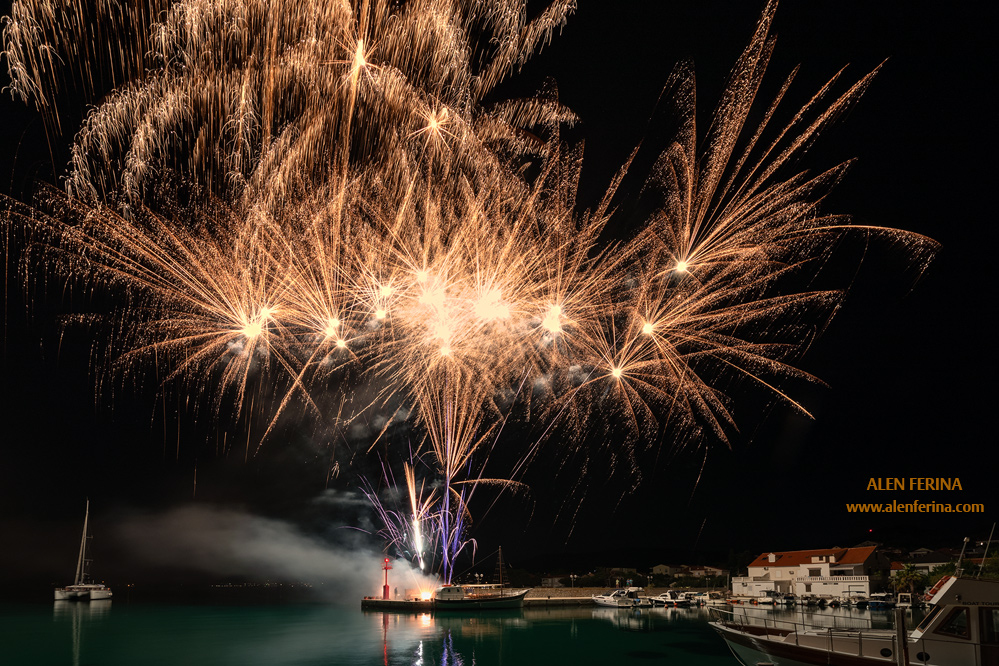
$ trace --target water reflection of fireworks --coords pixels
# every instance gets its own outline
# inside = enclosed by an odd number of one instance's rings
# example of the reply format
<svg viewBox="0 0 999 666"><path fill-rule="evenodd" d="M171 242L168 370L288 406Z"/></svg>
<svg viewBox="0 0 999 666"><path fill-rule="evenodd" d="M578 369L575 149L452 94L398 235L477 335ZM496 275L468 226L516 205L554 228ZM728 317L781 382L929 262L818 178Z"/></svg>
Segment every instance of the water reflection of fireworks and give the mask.
<svg viewBox="0 0 999 666"><path fill-rule="evenodd" d="M15 92L36 103L54 132L59 128L58 90L65 75L94 95L92 68L127 81L89 115L74 144L68 197L52 215L11 216L40 237L39 253L74 278L86 278L121 298L113 347L116 369L141 378L152 364L168 379L211 396L215 413L263 411L271 429L293 404L325 419L326 395L350 403L360 386L379 386L364 406L337 413L337 427L348 428L359 413L395 406L380 424L378 439L403 418L417 424L426 437L404 469L406 508L388 510L368 486L388 540L423 566L433 548L447 581L467 536L468 504L501 427L514 412L538 424L571 423L574 435L611 421L626 424L626 447L667 424L726 442L735 424L722 386L734 377L755 383L795 408L805 409L779 388L783 378L808 376L789 364L814 335L812 322L836 308L839 292L788 290L789 282L825 256L848 225L843 218L820 215L817 205L845 171L843 164L816 175L790 168L822 129L862 94L873 74L829 100L836 76L783 127L774 119L790 78L753 131L745 127L774 44L767 34L777 3L768 3L750 45L739 58L708 132L696 128L693 72L680 66L667 84L679 118L677 138L660 156L643 192L654 212L629 242L600 243L625 167L596 209L579 213L575 201L582 151L562 145L558 128L574 118L547 89L529 99L484 104L487 95L561 25L574 6L562 0L528 23L525 2L364 1L332 3L215 3L155 0L131 8L55 11L64 1L15 2L4 40ZM87 21L105 26L124 58L112 65L81 36ZM902 232L878 230L905 243L919 259L931 255L934 243ZM427 461L439 485L428 487L414 461ZM278 400L253 400L256 381ZM65 69L51 67L55 54L67 54Z"/></svg>

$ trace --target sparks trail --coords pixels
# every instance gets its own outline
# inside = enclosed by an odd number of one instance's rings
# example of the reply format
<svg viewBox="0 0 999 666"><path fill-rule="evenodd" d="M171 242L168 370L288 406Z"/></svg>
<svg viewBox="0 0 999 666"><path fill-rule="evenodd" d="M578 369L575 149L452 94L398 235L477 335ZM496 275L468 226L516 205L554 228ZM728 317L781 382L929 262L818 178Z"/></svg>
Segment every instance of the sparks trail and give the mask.
<svg viewBox="0 0 999 666"><path fill-rule="evenodd" d="M25 263L30 276L42 257L70 277L103 287L125 305L111 317L122 323L111 349L115 369L139 378L152 364L168 379L211 397L215 413L259 410L269 424L263 437L294 407L322 420L326 395L340 395L336 427L342 431L372 412L376 443L401 421L418 426L421 437L403 470L409 503L387 510L374 485L366 488L384 523L384 539L421 564L431 561L449 580L468 533L469 504L499 430L514 412L549 434L557 422L568 443L617 421L628 431L614 455L637 471L632 446L668 426L726 442L736 425L722 386L733 377L757 385L804 412L779 386L788 377L812 378L790 364L839 301L839 292L789 290L790 279L809 271L850 228L847 219L818 212L825 193L842 177L844 165L815 175L790 168L819 132L863 94L874 73L833 97L838 74L783 125L776 118L793 74L769 103L758 128L746 128L774 44L768 33L777 3L770 1L705 133L695 125L693 70L681 65L670 79L665 94L677 107L678 134L657 161L641 195L652 212L632 240L611 246L600 241L628 164L594 210L579 211L576 201L582 149L564 145L558 130L575 118L548 89L531 98L486 104L484 98L564 22L574 3L557 1L530 23L518 0L222 4L190 1L64 12L64 2L18 2L5 26L5 53L16 93L38 105L52 133L59 131L60 89L67 80L96 98L103 55L76 48L86 20L106 27L123 55L114 91L88 115L73 145L67 192L57 213L8 216L41 239ZM933 255L934 242L900 231L878 230L905 243L917 262ZM522 452L521 473L537 452L540 436ZM265 385L268 399L253 397Z"/></svg>

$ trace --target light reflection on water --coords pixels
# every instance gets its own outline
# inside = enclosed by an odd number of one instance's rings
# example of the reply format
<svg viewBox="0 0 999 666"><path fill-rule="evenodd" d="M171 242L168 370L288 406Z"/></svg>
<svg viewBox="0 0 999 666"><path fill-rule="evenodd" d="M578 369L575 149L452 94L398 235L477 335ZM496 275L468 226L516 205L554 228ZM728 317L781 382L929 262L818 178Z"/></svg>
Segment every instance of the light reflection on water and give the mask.
<svg viewBox="0 0 999 666"><path fill-rule="evenodd" d="M406 614L361 611L357 608L315 605L225 606L150 605L109 602L0 605L0 664L15 664L186 665L328 665L469 666L549 664L630 664L671 663L695 666L735 666L736 662L707 623L711 613L706 608L621 610L609 608L575 607L470 613ZM792 621L824 626L884 628L890 626L890 614L852 609L778 609L762 607L736 610L759 622Z"/></svg>

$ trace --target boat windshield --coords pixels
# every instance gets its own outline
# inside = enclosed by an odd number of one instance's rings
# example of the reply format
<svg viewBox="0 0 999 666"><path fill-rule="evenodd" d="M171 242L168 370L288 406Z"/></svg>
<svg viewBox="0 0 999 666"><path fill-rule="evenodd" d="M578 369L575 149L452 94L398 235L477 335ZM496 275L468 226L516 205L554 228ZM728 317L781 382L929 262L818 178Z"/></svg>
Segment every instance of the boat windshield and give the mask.
<svg viewBox="0 0 999 666"><path fill-rule="evenodd" d="M915 631L925 632L935 617L943 608L939 606L933 606L929 612L924 617L920 623L916 628Z"/></svg>

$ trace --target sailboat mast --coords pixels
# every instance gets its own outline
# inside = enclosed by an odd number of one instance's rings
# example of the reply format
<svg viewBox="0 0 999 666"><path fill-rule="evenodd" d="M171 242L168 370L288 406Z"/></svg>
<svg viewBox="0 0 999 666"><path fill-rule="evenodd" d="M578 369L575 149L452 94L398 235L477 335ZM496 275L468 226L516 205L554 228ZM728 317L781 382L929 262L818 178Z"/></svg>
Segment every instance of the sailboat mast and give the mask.
<svg viewBox="0 0 999 666"><path fill-rule="evenodd" d="M87 499L85 518L77 566L74 582L74 585L79 585L83 583L83 578L85 570L85 565L86 545L88 529L89 509L89 499Z"/></svg>

